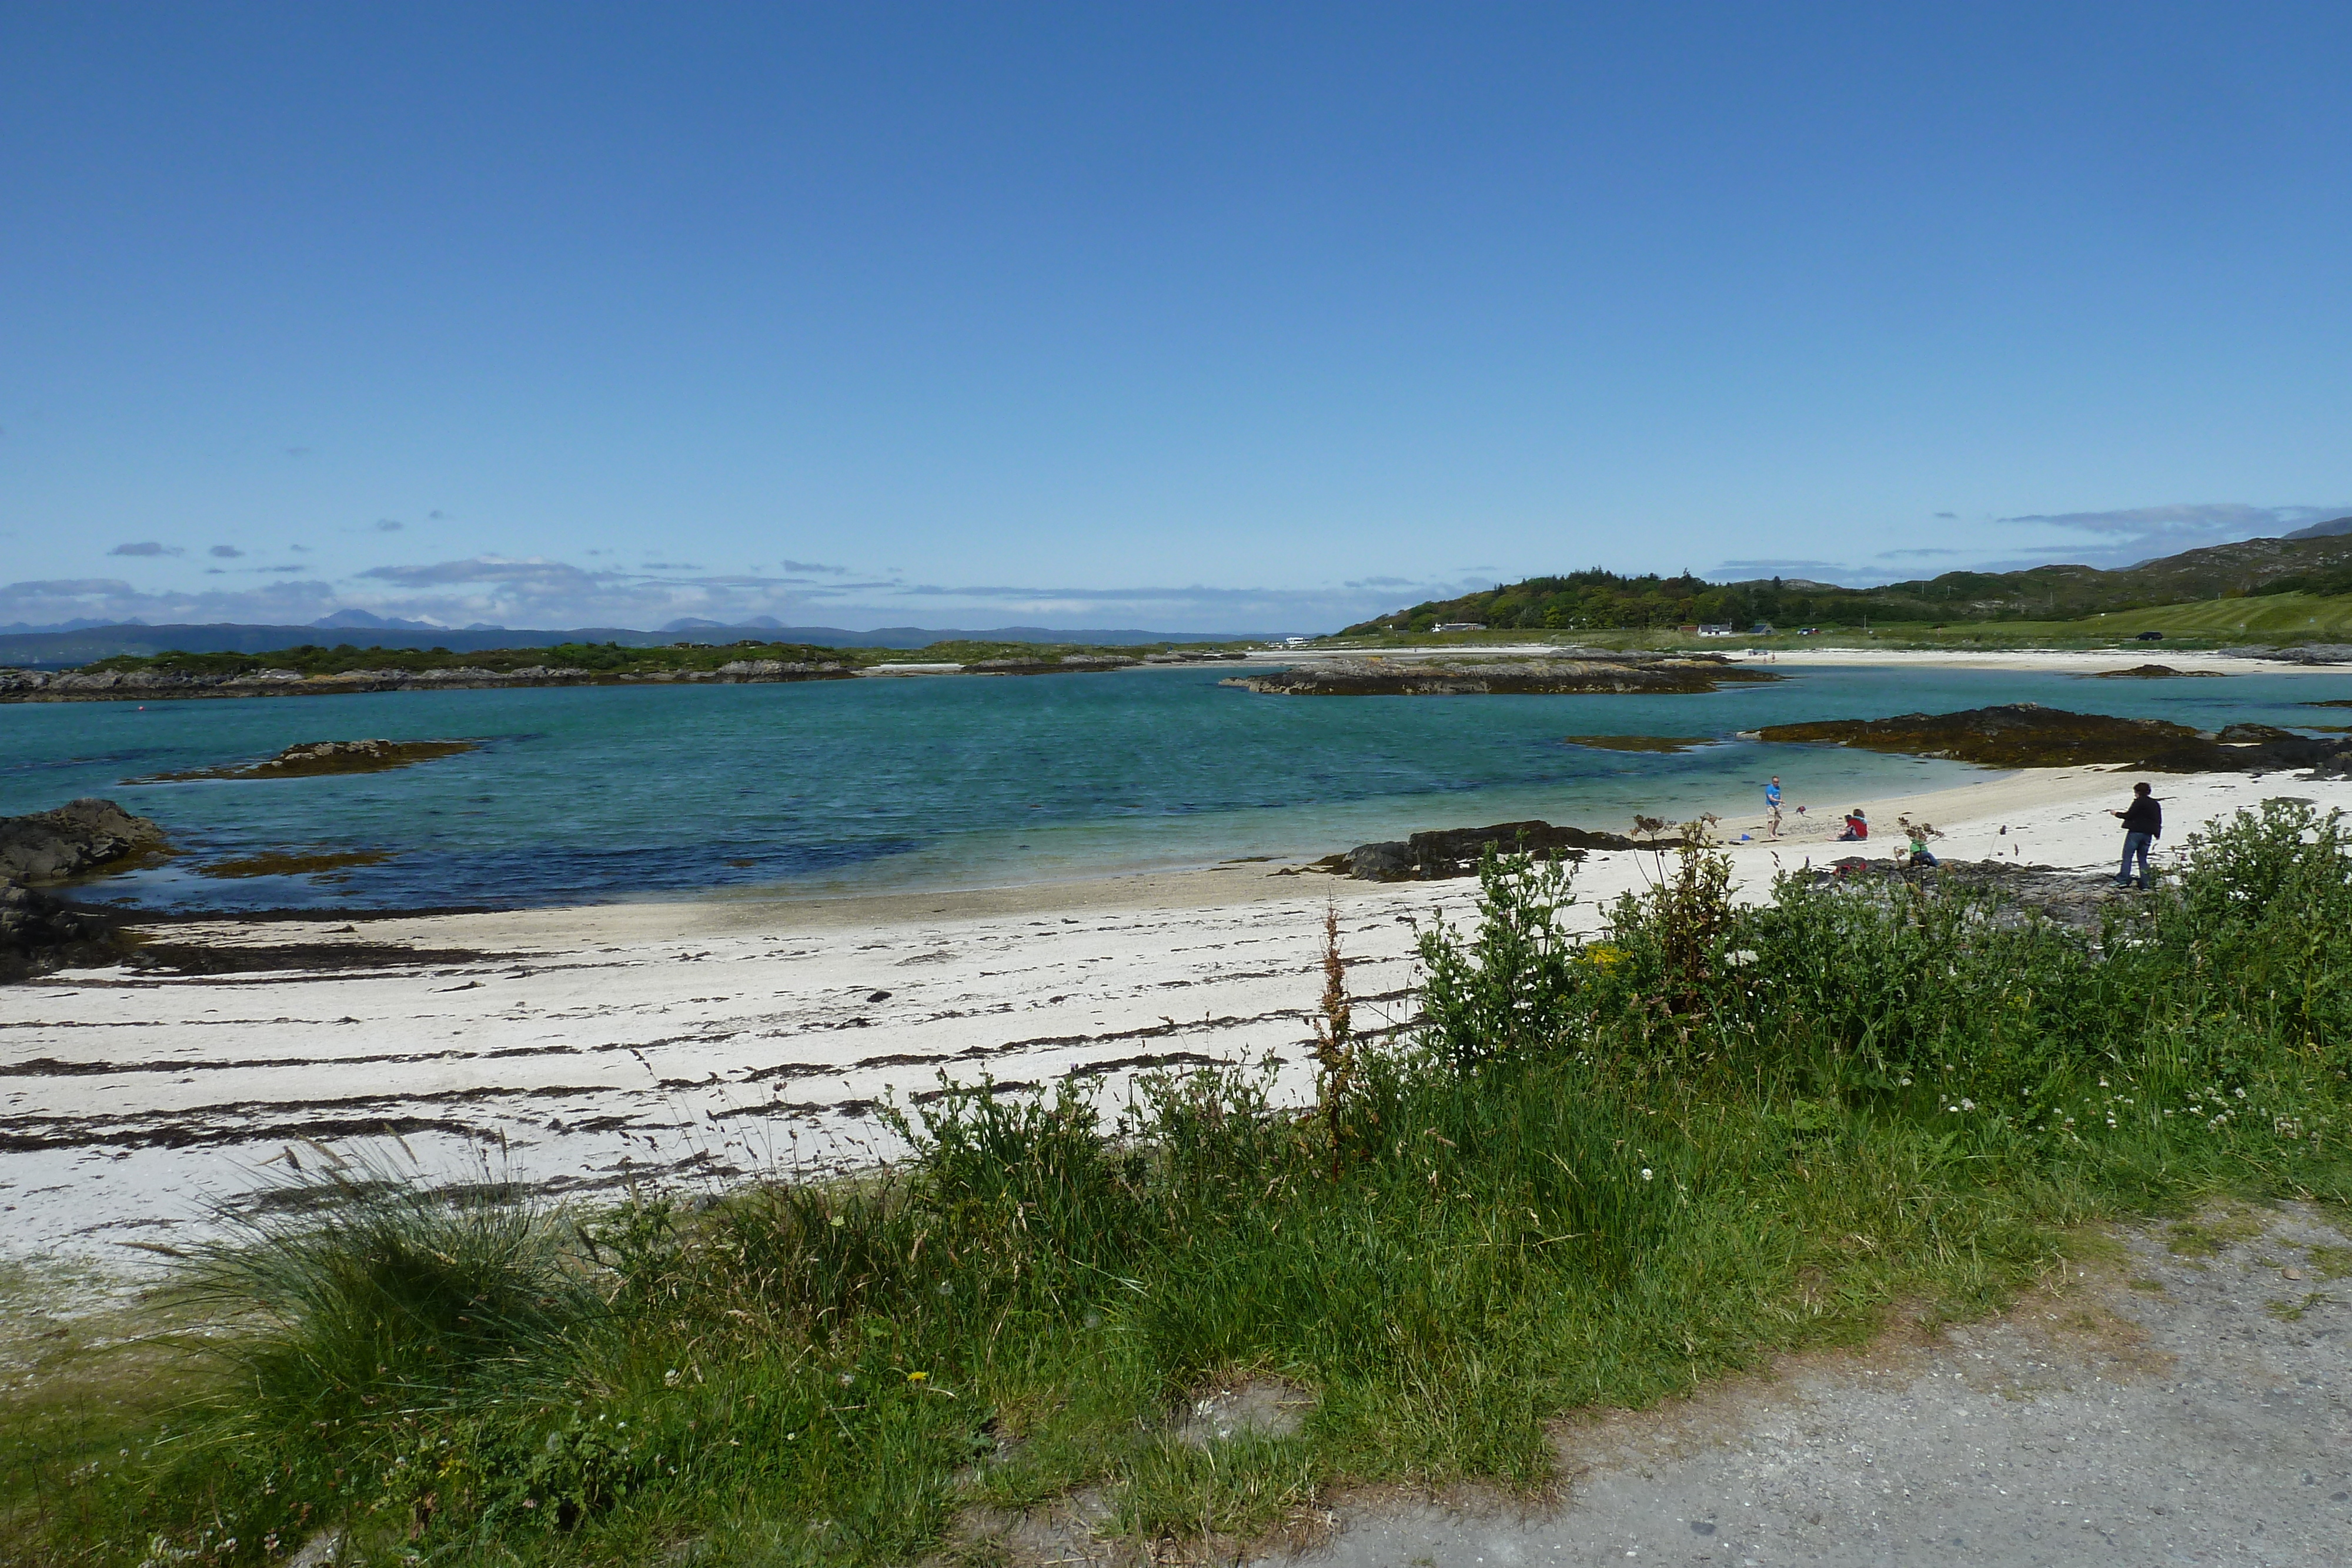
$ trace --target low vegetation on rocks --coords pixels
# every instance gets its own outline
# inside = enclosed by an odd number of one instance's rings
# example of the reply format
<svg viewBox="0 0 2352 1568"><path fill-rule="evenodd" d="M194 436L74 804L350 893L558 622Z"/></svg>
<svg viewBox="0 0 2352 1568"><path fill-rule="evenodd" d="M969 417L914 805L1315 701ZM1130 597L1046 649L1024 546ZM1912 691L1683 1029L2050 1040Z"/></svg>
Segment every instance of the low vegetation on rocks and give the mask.
<svg viewBox="0 0 2352 1568"><path fill-rule="evenodd" d="M305 778L382 772L479 749L482 742L468 739L415 741L379 739L300 743L258 761L161 774L137 782Z"/></svg>
<svg viewBox="0 0 2352 1568"><path fill-rule="evenodd" d="M1263 1074L1234 1067L1147 1079L1124 1107L1100 1107L1073 1084L1042 1095L960 1087L894 1118L912 1152L866 1176L567 1208L485 1182L443 1190L308 1146L286 1153L287 1189L182 1269L144 1327L40 1341L0 1403L0 1562L275 1564L325 1539L373 1563L873 1563L1064 1556L1071 1530L1162 1561L1312 1518L1347 1486L1478 1479L1532 1489L1551 1476L1547 1423L1582 1407L1651 1404L1784 1349L1866 1339L1900 1301L1953 1316L1985 1312L2056 1263L2082 1221L2241 1197L2352 1200L2352 846L2340 818L2275 801L2196 841L2176 882L2066 925L2006 901L2000 886L1928 874L1783 881L1760 905L1733 904L1726 862L1692 833L1587 941L1568 934L1573 866L1490 853L1480 869L1478 924L1425 928L1420 1021L1393 1039L1360 1028L1335 945L1321 977L1318 1104L1273 1104ZM1209 1422L1243 1390L1281 1418Z"/></svg>
<svg viewBox="0 0 2352 1568"><path fill-rule="evenodd" d="M1522 660L1414 660L1375 658L1336 659L1230 678L1222 684L1262 694L1286 695L1452 695L1613 694L1685 695L1710 693L1722 685L1777 681L1780 675L1712 655L1613 654L1589 653L1578 656Z"/></svg>

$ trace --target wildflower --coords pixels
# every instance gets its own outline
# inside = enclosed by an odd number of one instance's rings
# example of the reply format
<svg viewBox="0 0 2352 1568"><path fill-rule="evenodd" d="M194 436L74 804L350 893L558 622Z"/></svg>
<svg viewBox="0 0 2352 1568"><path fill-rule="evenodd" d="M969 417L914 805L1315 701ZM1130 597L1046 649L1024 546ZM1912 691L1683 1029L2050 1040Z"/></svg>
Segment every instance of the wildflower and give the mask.
<svg viewBox="0 0 2352 1568"><path fill-rule="evenodd" d="M921 1371L909 1371L906 1375L908 1382L911 1384L920 1384L928 1379L928 1373Z"/></svg>
<svg viewBox="0 0 2352 1568"><path fill-rule="evenodd" d="M1649 1167L1643 1167L1640 1172L1641 1178L1645 1181L1653 1180L1654 1171Z"/></svg>

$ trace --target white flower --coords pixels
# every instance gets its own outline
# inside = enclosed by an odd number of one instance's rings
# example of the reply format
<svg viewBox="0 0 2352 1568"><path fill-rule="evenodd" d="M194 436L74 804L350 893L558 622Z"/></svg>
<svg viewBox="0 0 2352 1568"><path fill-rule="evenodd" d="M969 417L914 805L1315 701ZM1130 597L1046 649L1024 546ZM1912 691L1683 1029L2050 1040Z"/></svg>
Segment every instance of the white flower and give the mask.
<svg viewBox="0 0 2352 1568"><path fill-rule="evenodd" d="M1641 1178L1645 1181L1653 1180L1654 1171L1649 1167L1643 1167L1640 1172Z"/></svg>

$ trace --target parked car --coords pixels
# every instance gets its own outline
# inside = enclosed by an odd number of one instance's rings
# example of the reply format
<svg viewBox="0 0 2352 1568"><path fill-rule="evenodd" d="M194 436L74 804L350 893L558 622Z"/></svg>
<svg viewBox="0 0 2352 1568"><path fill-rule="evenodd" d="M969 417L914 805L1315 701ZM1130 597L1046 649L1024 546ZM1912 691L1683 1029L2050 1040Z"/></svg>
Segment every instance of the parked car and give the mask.
<svg viewBox="0 0 2352 1568"><path fill-rule="evenodd" d="M2136 635L2136 641L2164 641L2165 633L2160 631L2145 631Z"/></svg>

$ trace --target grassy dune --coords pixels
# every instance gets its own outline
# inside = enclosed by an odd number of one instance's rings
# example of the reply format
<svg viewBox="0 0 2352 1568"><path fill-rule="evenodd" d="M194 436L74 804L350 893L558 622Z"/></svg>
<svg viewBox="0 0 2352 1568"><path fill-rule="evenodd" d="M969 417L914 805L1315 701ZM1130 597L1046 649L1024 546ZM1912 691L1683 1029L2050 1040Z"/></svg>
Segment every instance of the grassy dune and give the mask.
<svg viewBox="0 0 2352 1568"><path fill-rule="evenodd" d="M898 1168L849 1183L764 1186L693 1206L653 1197L593 1214L514 1201L490 1186L436 1196L382 1172L331 1168L233 1241L194 1260L133 1324L38 1342L0 1402L0 1563L275 1563L321 1528L346 1528L369 1562L520 1563L1006 1562L1006 1523L1080 1490L1100 1499L1102 1530L1140 1546L1262 1532L1353 1482L1486 1480L1534 1488L1549 1476L1546 1422L1584 1406L1649 1404L1789 1347L1865 1339L1901 1301L1962 1317L1997 1305L2067 1250L2071 1226L2228 1195L2352 1199L2352 847L2337 821L2273 802L2199 844L2181 880L2082 933L1938 882L1850 892L1789 882L1762 908L1732 908L1722 861L1691 850L1587 945L1561 933L1562 870L1490 861L1480 928L1427 933L1425 1018L1410 1040L1375 1050L1355 1040L1338 956L1321 1011L1322 1103L1278 1111L1247 1071L1163 1077L1108 1118L1080 1099L950 1092L905 1124L917 1152ZM1184 1419L1205 1392L1255 1380L1297 1424L1206 1437Z"/></svg>

